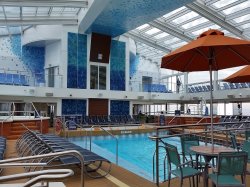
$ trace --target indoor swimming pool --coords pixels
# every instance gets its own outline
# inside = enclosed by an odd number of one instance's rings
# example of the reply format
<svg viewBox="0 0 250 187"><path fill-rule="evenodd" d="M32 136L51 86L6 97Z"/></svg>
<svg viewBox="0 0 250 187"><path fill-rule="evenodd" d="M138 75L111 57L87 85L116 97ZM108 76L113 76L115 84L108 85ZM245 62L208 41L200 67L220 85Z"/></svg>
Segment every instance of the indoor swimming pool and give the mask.
<svg viewBox="0 0 250 187"><path fill-rule="evenodd" d="M151 133L146 133L142 134L132 134L115 136L118 138L118 154L119 158L118 161L118 165L132 172L149 180L153 181L153 155L155 151L155 142L150 139L149 140L149 136L154 135ZM108 159L114 163L116 162L116 143L115 139L110 136L97 136L92 138L92 151ZM165 139L165 141L173 145L177 146L179 151L181 148L180 140L177 136L172 138ZM86 147L85 140L86 142L86 138L76 137L78 138L72 138L69 140L82 147ZM163 168L160 169L161 177L163 179ZM161 158L161 167L163 164ZM164 154L161 154L162 159Z"/></svg>

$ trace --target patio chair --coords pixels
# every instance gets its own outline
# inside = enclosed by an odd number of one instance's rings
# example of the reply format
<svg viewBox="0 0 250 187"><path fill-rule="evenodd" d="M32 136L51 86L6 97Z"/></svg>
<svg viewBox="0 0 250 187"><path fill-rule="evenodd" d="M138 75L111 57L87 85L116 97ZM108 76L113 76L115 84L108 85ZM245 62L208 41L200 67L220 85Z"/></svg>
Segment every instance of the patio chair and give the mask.
<svg viewBox="0 0 250 187"><path fill-rule="evenodd" d="M182 187L183 183L183 179L188 178L190 179L191 177L193 180L193 186L195 186L194 183L194 178L195 176L199 176L201 173L200 171L190 166L190 164L192 161L181 163L180 156L178 153L177 149L178 148L170 144L164 142L164 143L166 150L168 161L168 186L170 186L171 174L175 175L176 177L180 178L180 186ZM195 181L197 182L196 186L198 186L198 180ZM175 166L175 168L171 167L174 166ZM190 180L189 181L190 183Z"/></svg>
<svg viewBox="0 0 250 187"><path fill-rule="evenodd" d="M208 175L209 178L216 187L223 187L227 186L234 187L245 187L246 185L246 177L247 157L247 153L245 152L221 152L218 157L218 161L217 168L212 168L214 172ZM234 177L237 176L241 176L241 181L240 181Z"/></svg>
<svg viewBox="0 0 250 187"><path fill-rule="evenodd" d="M200 137L191 135L189 136L182 136L181 139L181 145L183 158L183 162L186 162L191 160L196 168L202 169L202 166L205 166L206 163L201 161L201 157L199 160L197 164L195 159L196 153L191 150L190 148L193 146L198 146L200 145L199 138Z"/></svg>

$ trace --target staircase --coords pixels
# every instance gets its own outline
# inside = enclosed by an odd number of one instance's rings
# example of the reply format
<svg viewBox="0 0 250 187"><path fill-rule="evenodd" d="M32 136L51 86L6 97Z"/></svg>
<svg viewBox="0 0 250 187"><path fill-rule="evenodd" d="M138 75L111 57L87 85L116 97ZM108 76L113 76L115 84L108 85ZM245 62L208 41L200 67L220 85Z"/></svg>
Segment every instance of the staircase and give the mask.
<svg viewBox="0 0 250 187"><path fill-rule="evenodd" d="M11 128L10 135L7 136L7 139L10 140L15 140L19 138L23 133L27 131L28 130L21 125L24 124L28 129L33 130L40 130L40 127L34 122L23 122L25 123L18 122L14 122L11 124Z"/></svg>

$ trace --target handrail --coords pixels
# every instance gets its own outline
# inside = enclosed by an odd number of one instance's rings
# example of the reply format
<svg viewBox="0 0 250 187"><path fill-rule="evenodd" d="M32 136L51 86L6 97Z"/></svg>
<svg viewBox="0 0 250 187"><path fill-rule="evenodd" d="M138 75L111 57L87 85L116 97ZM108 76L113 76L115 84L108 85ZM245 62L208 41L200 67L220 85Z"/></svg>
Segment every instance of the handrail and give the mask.
<svg viewBox="0 0 250 187"><path fill-rule="evenodd" d="M23 161L33 160L41 158L45 158L65 156L73 156L77 158L81 163L81 187L84 187L84 159L80 152L79 152L75 150L70 150L68 151L58 152L32 156L23 157L8 159L4 160L0 160L0 168L2 167L6 167L29 166L29 167L34 166L46 166L46 163L17 163ZM15 176L11 176L11 179L9 180L14 180L18 179L19 176L17 175ZM5 180L6 182L6 176L0 176L0 181ZM43 180L39 178L38 178L34 181L31 180L32 183L38 180ZM30 177L28 174L27 177ZM48 179L51 179L49 176ZM13 163L15 164L10 164ZM47 177L46 175L44 176ZM44 178L46 179L48 178ZM25 176L25 173L24 174Z"/></svg>
<svg viewBox="0 0 250 187"><path fill-rule="evenodd" d="M200 122L204 119L206 118L202 117L196 124L200 124Z"/></svg>
<svg viewBox="0 0 250 187"><path fill-rule="evenodd" d="M201 124L190 124L169 126L161 127L157 127L156 130L156 135L152 136L149 136L150 139L155 141L156 151L155 150L156 160L156 185L159 186L160 179L159 178L159 149L160 145L159 144L162 139L173 137L189 135L192 135L205 134L205 143L207 143L207 136L209 132L212 132L209 129L208 131L206 127L210 125L210 123L203 123ZM205 126L205 130L198 132L191 132L178 134L170 135L159 135L159 131L166 129L164 130L171 129L189 127L194 127L196 126ZM241 131L249 130L250 128L250 127L245 126L244 128L239 129L239 127L235 128L227 128L228 125L237 124L249 124L250 122L250 121L242 121L238 122L225 122L215 123L215 125L226 125L226 128L221 129L217 130L213 130L213 132L222 132L220 131L226 132L226 144L228 147L228 132L234 131L238 131L243 130Z"/></svg>
<svg viewBox="0 0 250 187"><path fill-rule="evenodd" d="M175 116L167 123L169 124L177 117Z"/></svg>
<svg viewBox="0 0 250 187"><path fill-rule="evenodd" d="M90 133L91 131L90 138L90 150L91 152L92 144L92 132L94 127L97 127L101 129L105 132L107 133L116 140L116 163L118 166L118 138L110 132L102 127L103 126L97 125L93 125L92 127L91 125L91 129Z"/></svg>
<svg viewBox="0 0 250 187"><path fill-rule="evenodd" d="M42 134L42 130L43 124L42 123L42 119L40 115L36 109L36 108L33 103L32 101L31 104L33 107L35 111L35 112L39 118L40 120L40 124L41 122L40 127L40 131ZM36 116L36 115L35 114L35 116Z"/></svg>
<svg viewBox="0 0 250 187"><path fill-rule="evenodd" d="M3 182L8 181L21 179L35 177L28 181L23 185L21 186L25 187L29 187L37 183L38 182L46 180L62 179L74 175L74 172L70 169L52 169L48 170L36 171L26 173L16 174L0 177L0 181ZM25 164L22 165L25 166Z"/></svg>

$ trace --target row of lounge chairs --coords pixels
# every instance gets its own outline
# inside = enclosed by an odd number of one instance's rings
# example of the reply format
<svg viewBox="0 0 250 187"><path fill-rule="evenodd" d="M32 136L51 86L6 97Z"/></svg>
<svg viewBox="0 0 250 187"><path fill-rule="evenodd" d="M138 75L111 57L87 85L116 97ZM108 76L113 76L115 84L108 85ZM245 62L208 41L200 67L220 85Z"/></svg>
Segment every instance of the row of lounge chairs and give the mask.
<svg viewBox="0 0 250 187"><path fill-rule="evenodd" d="M223 89L225 90L234 89L249 88L250 88L250 83L223 83L223 87L225 87Z"/></svg>
<svg viewBox="0 0 250 187"><path fill-rule="evenodd" d="M232 116L228 115L229 116L221 116L218 122L218 125L216 125L213 127L215 131L216 130L223 132L223 130L227 128L231 128L235 129L236 133L237 131L239 132L245 129L246 128L250 127L250 116L242 116L242 118L240 121L239 116L233 115Z"/></svg>
<svg viewBox="0 0 250 187"><path fill-rule="evenodd" d="M90 127L94 125L107 126L120 126L129 125L127 126L136 125L136 126L140 125L140 120L138 115L132 115L134 116L128 115L113 115L105 116L107 115L102 116L101 115L97 116L61 116L63 117L63 121L66 122L70 122L65 124L67 125L75 123L75 125L83 127Z"/></svg>
<svg viewBox="0 0 250 187"><path fill-rule="evenodd" d="M191 93L208 92L212 89L211 88L210 85L195 86L194 85L192 86L188 86L188 92Z"/></svg>
<svg viewBox="0 0 250 187"><path fill-rule="evenodd" d="M88 150L74 144L63 138L53 135L45 135L34 131L28 130L17 140L16 147L19 157L39 155L43 154L60 152L72 150L75 150L81 153L84 159L85 171L87 175L93 178L97 178L106 176L111 170L111 162L108 160ZM80 161L76 158L72 156L64 156L55 159L57 160L48 160L43 159L39 162L49 162L52 167L56 166L75 165L80 165ZM108 167L102 168L102 175L95 171L99 170L104 162L110 166ZM26 168L26 170L31 170L31 168ZM53 163L52 161L57 161ZM87 167L90 166L92 167Z"/></svg>

